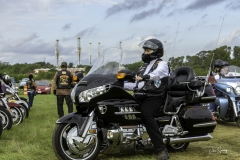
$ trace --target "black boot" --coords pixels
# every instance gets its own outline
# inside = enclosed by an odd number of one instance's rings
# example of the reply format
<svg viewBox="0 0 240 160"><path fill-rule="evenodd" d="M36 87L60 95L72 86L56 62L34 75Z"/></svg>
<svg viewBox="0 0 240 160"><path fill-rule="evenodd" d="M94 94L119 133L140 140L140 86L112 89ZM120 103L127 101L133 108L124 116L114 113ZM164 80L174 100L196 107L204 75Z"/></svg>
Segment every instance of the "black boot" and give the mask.
<svg viewBox="0 0 240 160"><path fill-rule="evenodd" d="M158 156L157 160L166 160L170 158L170 156L167 150L168 149L164 149L164 150L159 152L158 155Z"/></svg>

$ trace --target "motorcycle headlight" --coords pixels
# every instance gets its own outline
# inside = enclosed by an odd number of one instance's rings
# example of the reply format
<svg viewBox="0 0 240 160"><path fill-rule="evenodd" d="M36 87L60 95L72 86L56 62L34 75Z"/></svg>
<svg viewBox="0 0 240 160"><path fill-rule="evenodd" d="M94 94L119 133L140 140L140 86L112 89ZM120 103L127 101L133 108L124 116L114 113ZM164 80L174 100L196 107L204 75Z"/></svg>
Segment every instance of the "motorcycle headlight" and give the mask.
<svg viewBox="0 0 240 160"><path fill-rule="evenodd" d="M240 93L240 86L237 86L235 89L235 92L238 96Z"/></svg>
<svg viewBox="0 0 240 160"><path fill-rule="evenodd" d="M103 86L100 86L95 88L89 89L84 91L79 94L79 102L89 102L92 98L102 94L105 92L106 92L106 88L104 84Z"/></svg>

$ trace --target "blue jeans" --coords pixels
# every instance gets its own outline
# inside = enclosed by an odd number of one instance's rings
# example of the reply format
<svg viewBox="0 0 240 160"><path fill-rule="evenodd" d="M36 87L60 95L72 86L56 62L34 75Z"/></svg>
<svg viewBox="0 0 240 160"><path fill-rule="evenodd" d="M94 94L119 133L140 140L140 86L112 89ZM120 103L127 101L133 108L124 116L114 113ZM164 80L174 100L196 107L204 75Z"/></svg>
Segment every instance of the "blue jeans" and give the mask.
<svg viewBox="0 0 240 160"><path fill-rule="evenodd" d="M36 91L32 90L27 92L28 94L29 103L29 107L32 107L33 101L34 100L35 92Z"/></svg>

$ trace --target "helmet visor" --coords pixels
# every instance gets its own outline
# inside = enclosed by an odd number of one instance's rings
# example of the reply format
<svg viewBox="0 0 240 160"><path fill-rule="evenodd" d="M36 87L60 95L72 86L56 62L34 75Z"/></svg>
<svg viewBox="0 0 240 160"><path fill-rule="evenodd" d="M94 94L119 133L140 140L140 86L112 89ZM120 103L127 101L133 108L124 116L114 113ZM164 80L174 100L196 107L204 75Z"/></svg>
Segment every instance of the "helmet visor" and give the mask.
<svg viewBox="0 0 240 160"><path fill-rule="evenodd" d="M148 48L153 50L157 50L158 49L158 45L157 45L154 43L148 40L145 40L143 41L138 45L143 52L144 50L144 48Z"/></svg>

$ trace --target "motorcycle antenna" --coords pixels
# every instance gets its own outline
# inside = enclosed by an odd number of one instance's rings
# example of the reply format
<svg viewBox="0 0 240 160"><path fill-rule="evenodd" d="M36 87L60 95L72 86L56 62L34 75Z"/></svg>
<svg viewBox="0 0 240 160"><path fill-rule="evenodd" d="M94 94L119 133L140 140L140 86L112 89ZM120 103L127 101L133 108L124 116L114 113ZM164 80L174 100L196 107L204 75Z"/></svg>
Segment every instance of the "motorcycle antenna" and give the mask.
<svg viewBox="0 0 240 160"><path fill-rule="evenodd" d="M224 18L223 18L222 22L218 36L215 47L215 49L213 52L213 55L211 59L209 68L207 77L205 82L208 83L208 79L210 75L212 63L215 53L215 50L216 50L219 39L222 28L223 24Z"/></svg>

